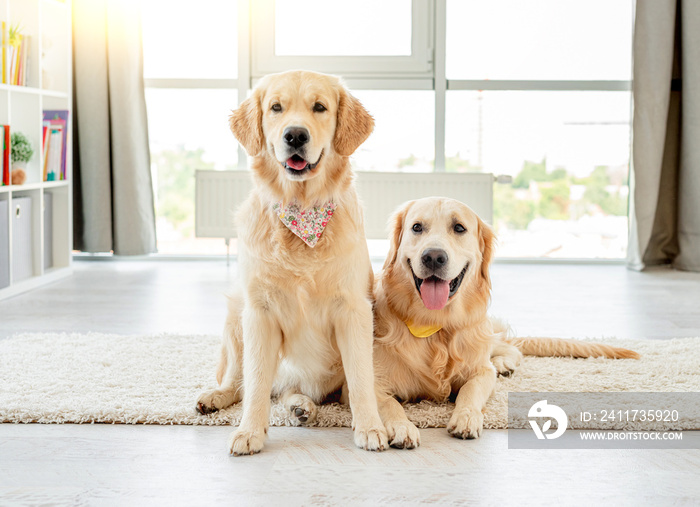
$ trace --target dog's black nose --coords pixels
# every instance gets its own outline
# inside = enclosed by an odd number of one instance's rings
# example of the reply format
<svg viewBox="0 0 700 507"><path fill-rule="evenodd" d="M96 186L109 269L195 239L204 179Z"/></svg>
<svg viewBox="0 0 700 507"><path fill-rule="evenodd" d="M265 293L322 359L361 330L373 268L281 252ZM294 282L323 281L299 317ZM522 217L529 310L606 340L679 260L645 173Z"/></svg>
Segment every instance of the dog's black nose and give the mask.
<svg viewBox="0 0 700 507"><path fill-rule="evenodd" d="M444 250L440 249L431 248L424 251L421 256L421 260L424 266L429 269L434 270L440 269L445 266L448 260L448 255Z"/></svg>
<svg viewBox="0 0 700 507"><path fill-rule="evenodd" d="M298 148L302 146L308 142L310 138L309 132L306 128L302 127L287 127L283 133L283 137L286 144L294 148Z"/></svg>

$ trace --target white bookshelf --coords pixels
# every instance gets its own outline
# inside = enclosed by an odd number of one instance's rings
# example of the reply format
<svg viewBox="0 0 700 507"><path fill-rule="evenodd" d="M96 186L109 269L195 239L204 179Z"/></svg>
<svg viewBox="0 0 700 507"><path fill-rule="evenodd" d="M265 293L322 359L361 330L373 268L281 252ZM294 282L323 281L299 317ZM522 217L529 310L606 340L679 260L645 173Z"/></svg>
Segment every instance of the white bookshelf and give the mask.
<svg viewBox="0 0 700 507"><path fill-rule="evenodd" d="M37 287L68 275L71 271L72 233L72 152L71 125L73 120L72 101L72 59L71 0L0 0L0 19L8 26L20 25L22 34L31 36L27 67L27 86L0 84L0 125L10 125L10 132L20 131L28 137L34 149L34 155L27 165L27 179L23 185L0 186L0 203L5 200L8 204L0 206L0 213L7 213L8 230L0 233L8 235L0 243L0 248L8 248L5 252L0 252L0 260L9 258L9 284L0 287L0 300ZM69 110L69 117L65 180L44 182L42 169L43 165L41 145L43 110ZM12 226L18 199L31 196L31 259L18 259L13 239ZM32 274L21 279L13 278L13 266L18 262L31 262ZM44 223L44 207L50 194L52 204L51 223ZM44 239L47 227L53 232L50 251Z"/></svg>

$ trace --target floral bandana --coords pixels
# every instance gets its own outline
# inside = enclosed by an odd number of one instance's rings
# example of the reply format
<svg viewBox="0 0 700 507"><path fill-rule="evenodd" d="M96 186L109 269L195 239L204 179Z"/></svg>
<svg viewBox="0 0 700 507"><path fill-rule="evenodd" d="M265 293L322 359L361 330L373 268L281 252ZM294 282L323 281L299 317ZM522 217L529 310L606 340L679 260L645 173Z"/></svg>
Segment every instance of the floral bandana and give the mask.
<svg viewBox="0 0 700 507"><path fill-rule="evenodd" d="M315 247L328 223L333 215L336 205L332 200L322 205L302 210L296 202L292 202L283 208L281 201L273 204L273 209L284 225L311 247Z"/></svg>

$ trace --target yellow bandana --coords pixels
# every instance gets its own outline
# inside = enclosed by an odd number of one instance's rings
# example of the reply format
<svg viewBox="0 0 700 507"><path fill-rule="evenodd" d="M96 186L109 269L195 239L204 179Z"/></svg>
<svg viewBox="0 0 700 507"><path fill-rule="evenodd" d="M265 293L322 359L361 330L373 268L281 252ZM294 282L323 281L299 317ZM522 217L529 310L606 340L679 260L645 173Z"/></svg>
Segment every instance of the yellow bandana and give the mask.
<svg viewBox="0 0 700 507"><path fill-rule="evenodd" d="M412 335L419 338L423 338L428 337L436 333L442 329L442 326L438 325L427 326L425 325L416 325L411 321L405 321L407 326Z"/></svg>

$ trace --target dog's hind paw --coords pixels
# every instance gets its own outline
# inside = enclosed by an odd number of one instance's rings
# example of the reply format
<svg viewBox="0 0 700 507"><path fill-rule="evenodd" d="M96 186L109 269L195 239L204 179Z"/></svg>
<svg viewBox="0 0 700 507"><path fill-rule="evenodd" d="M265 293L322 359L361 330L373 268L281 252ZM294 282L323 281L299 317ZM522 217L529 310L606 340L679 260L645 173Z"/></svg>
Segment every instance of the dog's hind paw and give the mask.
<svg viewBox="0 0 700 507"><path fill-rule="evenodd" d="M520 358L516 356L515 357L504 355L499 355L491 358L492 363L496 370L498 376L506 377L510 377L514 373L520 362Z"/></svg>
<svg viewBox="0 0 700 507"><path fill-rule="evenodd" d="M209 414L228 407L239 400L238 389L214 389L203 393L202 393L197 400L196 409L200 414L205 415Z"/></svg>
<svg viewBox="0 0 700 507"><path fill-rule="evenodd" d="M317 405L308 397L301 394L295 394L285 400L285 405L289 413L290 419L293 425L297 426L309 424L315 421L317 414Z"/></svg>
<svg viewBox="0 0 700 507"><path fill-rule="evenodd" d="M390 446L401 449L412 449L420 445L420 434L418 428L411 422L407 420L405 421L389 421L385 423Z"/></svg>

